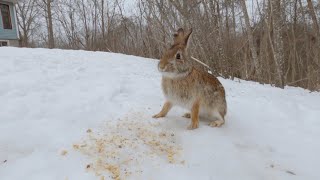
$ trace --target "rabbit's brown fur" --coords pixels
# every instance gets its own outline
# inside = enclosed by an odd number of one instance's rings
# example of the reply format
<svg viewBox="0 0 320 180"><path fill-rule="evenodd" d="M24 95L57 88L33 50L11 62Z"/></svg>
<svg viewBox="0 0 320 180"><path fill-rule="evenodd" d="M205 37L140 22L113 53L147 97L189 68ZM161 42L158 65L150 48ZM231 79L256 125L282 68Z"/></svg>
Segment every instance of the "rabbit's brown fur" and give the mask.
<svg viewBox="0 0 320 180"><path fill-rule="evenodd" d="M163 74L162 81L162 89L167 101L164 105L160 113L153 116L155 118L165 117L173 105L177 105L185 108L191 110L191 114L186 114L185 117L191 117L192 122L188 129L194 129L199 127L199 115L216 120L209 124L211 126L218 127L224 124L225 120L224 119L227 109L225 97L225 92L224 88L217 78L206 72L195 68L191 64L187 51L187 44L192 31L185 34L183 29L180 28L175 36L173 46L166 52L165 52L158 65L159 71Z"/></svg>

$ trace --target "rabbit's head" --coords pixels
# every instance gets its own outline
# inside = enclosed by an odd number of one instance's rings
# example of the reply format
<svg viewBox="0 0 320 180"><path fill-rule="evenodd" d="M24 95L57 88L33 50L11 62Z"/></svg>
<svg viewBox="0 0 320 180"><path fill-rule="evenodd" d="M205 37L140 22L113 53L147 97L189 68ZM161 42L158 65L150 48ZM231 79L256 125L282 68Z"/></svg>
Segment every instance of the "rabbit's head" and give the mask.
<svg viewBox="0 0 320 180"><path fill-rule="evenodd" d="M159 71L161 72L163 76L167 77L172 78L182 77L188 74L191 70L192 66L190 61L188 55L187 51L189 38L192 32L192 28L187 32L186 32L181 28L174 34L174 38L173 45L167 50L166 50L159 62L158 67Z"/></svg>

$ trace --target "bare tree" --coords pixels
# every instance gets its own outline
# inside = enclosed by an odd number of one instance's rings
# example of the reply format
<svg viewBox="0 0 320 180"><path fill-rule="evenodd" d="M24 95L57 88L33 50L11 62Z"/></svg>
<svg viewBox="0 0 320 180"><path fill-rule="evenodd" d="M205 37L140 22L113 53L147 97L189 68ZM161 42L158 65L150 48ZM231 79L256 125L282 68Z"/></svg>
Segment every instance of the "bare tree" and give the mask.
<svg viewBox="0 0 320 180"><path fill-rule="evenodd" d="M273 29L274 35L273 42L273 56L275 61L277 74L278 74L278 83L277 85L282 88L284 88L284 62L284 51L282 35L282 29L283 25L282 16L281 1L277 0L271 0L271 13L273 21Z"/></svg>
<svg viewBox="0 0 320 180"><path fill-rule="evenodd" d="M48 30L48 47L50 48L54 48L55 46L54 41L53 28L52 17L51 4L52 0L42 0L46 7L46 14Z"/></svg>
<svg viewBox="0 0 320 180"><path fill-rule="evenodd" d="M314 29L317 35L319 35L320 33L318 22L314 8L312 1L313 0L307 0L309 11L312 18L313 24Z"/></svg>
<svg viewBox="0 0 320 180"><path fill-rule="evenodd" d="M310 0L307 0L309 11L313 22L313 26L315 33L316 45L316 49L314 53L315 55L314 61L318 64L316 65L320 66L320 51L319 53L320 45L320 33L319 26L315 11L313 4L314 3ZM320 79L320 72L316 74L318 75L318 79Z"/></svg>
<svg viewBox="0 0 320 180"><path fill-rule="evenodd" d="M43 12L43 16L47 25L47 44L48 48L55 48L54 36L53 31L53 25L52 8L52 0L36 0L38 6Z"/></svg>
<svg viewBox="0 0 320 180"><path fill-rule="evenodd" d="M39 12L35 5L36 4L36 0L21 0L23 1L19 1L17 5L17 10L19 30L20 35L22 42L22 46L26 47L30 47L30 37L35 29L39 26L36 21L37 15L38 17Z"/></svg>
<svg viewBox="0 0 320 180"><path fill-rule="evenodd" d="M124 53L153 58L160 58L164 49L170 44L172 33L180 27L193 28L192 42L189 49L191 55L209 66L206 67L195 61L194 65L204 70L211 69L218 75L226 77L233 77L273 84L282 88L286 85L298 86L315 90L320 89L320 48L319 26L320 2L310 0L306 1L296 0L256 0L255 6L246 6L245 0L139 0L134 2L130 1L131 5L136 5L136 9L129 14L124 4L130 0L53 0L22 0L18 5L18 11L20 32L24 46L30 46L30 42L37 42L38 47L52 47L72 49L98 50ZM40 27L42 22L47 22L47 31ZM37 6L28 5L36 2Z"/></svg>
<svg viewBox="0 0 320 180"><path fill-rule="evenodd" d="M240 1L240 2L242 9L245 21L246 27L249 43L250 48L253 61L253 63L258 79L261 78L261 74L258 56L257 57L257 52L256 43L255 45L254 40L252 30L250 23L249 16L247 11L247 7L246 6L245 1Z"/></svg>

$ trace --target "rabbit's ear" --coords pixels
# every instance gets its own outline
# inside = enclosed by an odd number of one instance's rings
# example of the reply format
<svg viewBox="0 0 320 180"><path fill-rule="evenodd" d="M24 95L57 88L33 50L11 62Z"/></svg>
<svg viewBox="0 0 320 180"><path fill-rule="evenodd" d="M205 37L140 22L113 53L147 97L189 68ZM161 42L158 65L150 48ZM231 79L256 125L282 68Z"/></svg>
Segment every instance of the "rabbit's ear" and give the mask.
<svg viewBox="0 0 320 180"><path fill-rule="evenodd" d="M184 32L183 28L179 28L175 34L174 35L174 44L181 44L183 42L184 38Z"/></svg>
<svg viewBox="0 0 320 180"><path fill-rule="evenodd" d="M192 27L184 37L184 43L186 46L187 47L189 43L188 43L190 38L189 38L192 33Z"/></svg>

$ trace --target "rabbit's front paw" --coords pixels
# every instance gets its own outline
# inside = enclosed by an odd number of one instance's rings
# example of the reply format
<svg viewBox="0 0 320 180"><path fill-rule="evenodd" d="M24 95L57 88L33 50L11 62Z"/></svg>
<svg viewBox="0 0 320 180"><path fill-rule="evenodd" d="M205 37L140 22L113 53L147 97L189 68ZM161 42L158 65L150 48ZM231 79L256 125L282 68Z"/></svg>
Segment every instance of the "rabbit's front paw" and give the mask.
<svg viewBox="0 0 320 180"><path fill-rule="evenodd" d="M189 130L193 130L198 128L199 126L199 124L197 123L192 123L192 125L191 123L187 129Z"/></svg>
<svg viewBox="0 0 320 180"><path fill-rule="evenodd" d="M160 118L165 116L161 113L159 113L153 116L151 117L155 118Z"/></svg>

